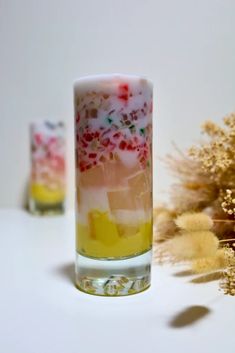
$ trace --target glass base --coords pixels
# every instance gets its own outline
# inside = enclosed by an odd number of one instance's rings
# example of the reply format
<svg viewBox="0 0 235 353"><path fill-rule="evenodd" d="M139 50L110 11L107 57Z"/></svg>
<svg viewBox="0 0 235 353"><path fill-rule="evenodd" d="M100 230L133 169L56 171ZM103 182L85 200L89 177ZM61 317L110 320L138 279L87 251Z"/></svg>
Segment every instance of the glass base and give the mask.
<svg viewBox="0 0 235 353"><path fill-rule="evenodd" d="M150 250L137 256L121 259L100 259L88 258L76 252L76 285L78 289L86 293L101 296L125 296L135 294L146 290L150 285L150 275L152 252Z"/></svg>
<svg viewBox="0 0 235 353"><path fill-rule="evenodd" d="M64 202L62 202L50 204L41 203L31 198L30 197L29 204L29 212L35 215L54 215L63 214L64 212Z"/></svg>

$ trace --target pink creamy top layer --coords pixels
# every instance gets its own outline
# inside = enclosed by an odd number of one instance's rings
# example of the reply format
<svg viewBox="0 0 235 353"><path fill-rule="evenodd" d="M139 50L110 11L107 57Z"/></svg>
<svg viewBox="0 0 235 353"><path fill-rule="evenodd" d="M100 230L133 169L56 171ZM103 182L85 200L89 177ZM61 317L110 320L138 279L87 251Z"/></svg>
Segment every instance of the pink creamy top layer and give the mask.
<svg viewBox="0 0 235 353"><path fill-rule="evenodd" d="M76 141L76 147L77 167L82 173L92 169L101 169L111 162L117 163L122 170L128 169L133 170L141 168L144 169L151 164L152 111L152 83L143 78L135 76L115 74L89 77L83 78L77 81L74 86L75 97Z"/></svg>
<svg viewBox="0 0 235 353"><path fill-rule="evenodd" d="M88 76L77 79L74 83L74 90L75 94L95 90L97 92L108 90L110 94L112 93L116 94L116 92L120 84L128 83L129 87L132 89L132 93L137 94L138 92L138 88L141 82L145 85L148 86L151 91L153 90L153 86L152 82L144 77L137 76L133 75L126 75L116 73L118 74L102 75L98 75Z"/></svg>
<svg viewBox="0 0 235 353"><path fill-rule="evenodd" d="M65 179L65 134L64 127L63 123L40 122L42 123L31 123L31 160L32 164L31 177L32 182L47 186L47 187L52 189L64 187Z"/></svg>

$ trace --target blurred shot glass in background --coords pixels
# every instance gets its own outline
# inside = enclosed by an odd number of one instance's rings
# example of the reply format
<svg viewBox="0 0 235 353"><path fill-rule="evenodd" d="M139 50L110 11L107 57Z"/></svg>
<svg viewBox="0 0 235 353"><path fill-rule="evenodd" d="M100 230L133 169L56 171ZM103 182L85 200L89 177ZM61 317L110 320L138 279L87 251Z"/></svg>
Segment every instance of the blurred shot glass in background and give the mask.
<svg viewBox="0 0 235 353"><path fill-rule="evenodd" d="M64 212L65 190L65 128L63 122L51 123L53 122L44 121L46 122L32 123L30 127L31 145L31 171L29 187L29 210L31 213L39 215L60 214Z"/></svg>

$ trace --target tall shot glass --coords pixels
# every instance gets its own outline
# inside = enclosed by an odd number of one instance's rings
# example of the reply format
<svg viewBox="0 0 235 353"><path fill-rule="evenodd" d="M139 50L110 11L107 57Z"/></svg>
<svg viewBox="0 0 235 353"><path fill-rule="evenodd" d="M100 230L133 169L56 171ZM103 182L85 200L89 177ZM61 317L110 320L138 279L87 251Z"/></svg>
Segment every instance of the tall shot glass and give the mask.
<svg viewBox="0 0 235 353"><path fill-rule="evenodd" d="M62 122L55 123L47 121L32 123L30 127L31 143L31 170L29 190L29 211L34 214L41 215L59 214L64 213L65 193L65 128Z"/></svg>
<svg viewBox="0 0 235 353"><path fill-rule="evenodd" d="M152 92L153 88L151 82L142 77L118 74L85 77L77 80L74 85L75 131L76 187L76 284L79 289L87 293L105 296L123 296L137 293L147 289L150 285L151 253L152 241Z"/></svg>

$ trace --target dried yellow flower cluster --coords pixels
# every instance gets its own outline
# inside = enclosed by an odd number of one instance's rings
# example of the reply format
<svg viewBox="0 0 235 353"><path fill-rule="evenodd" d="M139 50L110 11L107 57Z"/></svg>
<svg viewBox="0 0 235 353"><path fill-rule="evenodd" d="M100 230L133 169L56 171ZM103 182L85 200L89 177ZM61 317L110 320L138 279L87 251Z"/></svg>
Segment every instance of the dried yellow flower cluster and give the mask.
<svg viewBox="0 0 235 353"><path fill-rule="evenodd" d="M175 147L176 155L166 157L166 163L176 178L176 183L172 185L171 194L171 210L164 208L155 213L155 255L157 260L174 262L181 261L188 261L193 272L198 273L222 270L224 275L221 286L226 294L235 295L235 253L232 246L235 250L235 245L231 243L235 237L235 129L235 112L223 119L224 125L220 126L211 121L206 121L202 127L202 132L208 138L200 145L191 147L188 154L184 154ZM228 241L231 247L220 247ZM204 211L211 216L207 216Z"/></svg>
<svg viewBox="0 0 235 353"><path fill-rule="evenodd" d="M227 262L226 267L223 273L223 277L222 280L220 284L221 289L224 291L224 294L228 294L234 296L235 294L235 254L234 250L227 246L224 247L226 248L224 248L227 253Z"/></svg>
<svg viewBox="0 0 235 353"><path fill-rule="evenodd" d="M228 196L226 190L230 190L232 196L235 192L235 113L223 118L224 126L220 126L211 121L206 121L202 127L202 132L207 136L206 140L199 145L191 147L188 154L183 153L175 146L175 155L168 155L165 159L166 164L175 177L176 182L172 186L170 195L171 197L171 207L176 215L189 211L194 211L199 212L208 209L213 219L217 219L230 220L235 216L234 212L233 201ZM222 223L216 225L216 233L219 238L225 237L224 228L234 234L235 238L235 231L232 224L225 227ZM160 238L164 238L163 234Z"/></svg>
<svg viewBox="0 0 235 353"><path fill-rule="evenodd" d="M224 196L224 200L221 205L224 212L231 216L231 215L235 215L235 198L233 198L232 193L233 192L229 189L226 190L226 195Z"/></svg>
<svg viewBox="0 0 235 353"><path fill-rule="evenodd" d="M221 283L220 287L223 289L224 293L225 294L226 294L234 296L235 294L235 267L233 266L234 267L229 267L224 273L224 277Z"/></svg>
<svg viewBox="0 0 235 353"><path fill-rule="evenodd" d="M157 259L167 259L171 262L188 260L191 264L193 271L197 273L224 269L224 288L234 288L235 276L235 256L232 248L232 253L226 248L220 248L225 239L230 239L230 245L235 248L235 244L231 242L235 237L235 195L235 141L235 112L223 119L224 126L220 126L212 121L206 121L202 127L202 133L206 136L206 140L198 145L190 148L189 153L182 153L175 145L175 155L168 155L165 159L166 164L176 179L171 190L171 210L165 209L155 214L155 243L161 243L160 249L157 245L155 251ZM204 212L204 211L211 216L210 222ZM214 219L213 232L211 230L212 223L211 219ZM208 223L205 229L206 218Z"/></svg>
<svg viewBox="0 0 235 353"><path fill-rule="evenodd" d="M210 137L210 141L203 144L199 147L192 147L189 151L189 155L191 156L201 163L203 169L210 174L218 181L227 171L230 167L234 165L235 139L234 141L235 131L235 114L232 114L224 118L225 128L222 128L216 124L210 121L205 122L202 127L202 132L206 133Z"/></svg>

